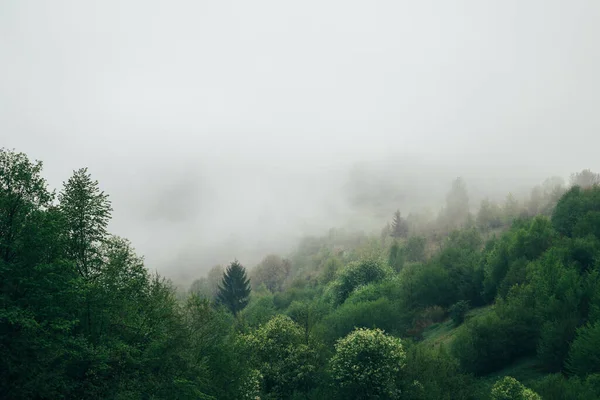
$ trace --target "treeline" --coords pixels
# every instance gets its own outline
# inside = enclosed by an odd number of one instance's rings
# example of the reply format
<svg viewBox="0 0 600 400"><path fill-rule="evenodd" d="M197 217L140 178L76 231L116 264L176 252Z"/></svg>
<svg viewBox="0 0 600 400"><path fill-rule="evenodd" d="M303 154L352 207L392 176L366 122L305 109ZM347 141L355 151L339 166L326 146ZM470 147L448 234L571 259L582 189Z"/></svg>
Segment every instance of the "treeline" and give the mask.
<svg viewBox="0 0 600 400"><path fill-rule="evenodd" d="M531 199L519 203L509 195L506 204L490 214L491 207L481 207L475 215L470 212L464 183L456 181L450 193L448 203L437 221L450 221L448 231L435 224L435 229L417 229L397 212L380 237L334 231L321 238L307 238L288 259L271 254L249 272L253 289L248 306L239 313L236 324L247 352L248 367L256 371L256 394L262 398L316 398L499 399L600 399L600 334L598 316L600 308L600 186L600 176L587 170L573 175L571 188L552 183L545 192L535 188ZM400 338L399 347L375 342L378 337ZM402 355L393 361L382 356L397 349ZM345 371L337 362L341 354L349 354ZM275 347L268 347L269 340L282 341ZM352 342L353 350L339 347ZM211 284L219 292L218 279ZM361 364L366 358L374 364Z"/></svg>
<svg viewBox="0 0 600 400"><path fill-rule="evenodd" d="M487 207L472 215L464 182L455 181L435 225L397 215L381 235L352 234L334 230L322 238L306 238L288 258L270 254L257 266L247 271L237 259L225 268L215 267L183 296L161 277L149 273L127 240L107 233L111 210L110 201L85 169L75 171L58 193L49 190L42 176L42 163L30 161L24 154L0 150L0 398L15 399L429 399L600 399L600 191L598 175L585 171L573 176L574 186L541 192L540 208L533 211L532 199L515 207L500 207L500 225L484 223Z"/></svg>

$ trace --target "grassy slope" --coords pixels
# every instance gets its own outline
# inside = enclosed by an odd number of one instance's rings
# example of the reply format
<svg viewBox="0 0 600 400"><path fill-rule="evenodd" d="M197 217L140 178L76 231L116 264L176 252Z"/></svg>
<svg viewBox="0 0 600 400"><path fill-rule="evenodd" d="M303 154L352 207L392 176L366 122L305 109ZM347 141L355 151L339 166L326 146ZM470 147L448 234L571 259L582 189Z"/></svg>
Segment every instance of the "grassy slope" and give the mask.
<svg viewBox="0 0 600 400"><path fill-rule="evenodd" d="M530 382L540 378L545 375L539 368L535 357L519 359L504 369L495 372L483 378L485 380L490 382L490 385L502 376L512 376L521 382L526 385ZM446 321L432 325L423 332L423 342L433 346L444 345L447 349L457 333L463 326L455 327L451 319ZM470 311L467 315L466 319L476 318L490 312L493 306L488 306L477 308Z"/></svg>

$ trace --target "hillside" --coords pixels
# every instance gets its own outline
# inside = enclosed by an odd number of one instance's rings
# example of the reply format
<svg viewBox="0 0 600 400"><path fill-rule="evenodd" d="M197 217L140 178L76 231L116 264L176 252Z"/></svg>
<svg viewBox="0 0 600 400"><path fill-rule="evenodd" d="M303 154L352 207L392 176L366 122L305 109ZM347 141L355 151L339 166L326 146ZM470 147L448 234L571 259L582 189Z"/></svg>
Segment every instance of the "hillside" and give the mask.
<svg viewBox="0 0 600 400"><path fill-rule="evenodd" d="M442 211L433 218L398 213L377 235L332 229L325 236L305 238L288 256L272 254L249 270L237 259L225 268L218 266L192 284L188 292L177 292L167 279L150 273L127 239L112 235L107 230L113 208L109 199L86 169L75 170L57 194L47 187L40 162L33 162L24 154L0 149L0 398L13 399L245 399L507 399L586 400L600 398L600 178L588 170L573 176L571 187L555 187L519 203L509 195L503 206L484 201L476 214L471 214L465 182L454 180Z"/></svg>

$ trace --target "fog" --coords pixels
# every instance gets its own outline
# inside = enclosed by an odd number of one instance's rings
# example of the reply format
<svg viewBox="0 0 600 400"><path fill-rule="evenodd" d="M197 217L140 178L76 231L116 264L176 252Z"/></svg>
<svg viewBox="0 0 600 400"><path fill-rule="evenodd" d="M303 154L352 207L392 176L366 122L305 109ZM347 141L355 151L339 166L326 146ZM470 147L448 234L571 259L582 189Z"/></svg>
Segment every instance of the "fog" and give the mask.
<svg viewBox="0 0 600 400"><path fill-rule="evenodd" d="M589 168L599 171L600 71L600 4L597 0L463 1L140 1L4 1L0 2L0 147L13 148L43 161L50 186L59 188L75 168L86 166L112 199L114 211L111 232L130 238L149 266L176 281L192 280L212 266L236 258L250 266L269 251L287 252L301 235L322 233L331 226L371 229L382 224L381 209L408 211L425 207L438 208L454 177L464 177L473 199L525 190L547 177ZM360 195L382 200L380 206L355 201Z"/></svg>

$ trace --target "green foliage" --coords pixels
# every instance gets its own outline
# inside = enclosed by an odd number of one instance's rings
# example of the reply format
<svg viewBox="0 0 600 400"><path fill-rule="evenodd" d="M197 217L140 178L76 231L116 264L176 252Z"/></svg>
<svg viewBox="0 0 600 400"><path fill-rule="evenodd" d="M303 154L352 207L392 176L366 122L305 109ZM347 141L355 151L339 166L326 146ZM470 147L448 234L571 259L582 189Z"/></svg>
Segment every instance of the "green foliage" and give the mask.
<svg viewBox="0 0 600 400"><path fill-rule="evenodd" d="M67 247L70 256L75 260L78 270L84 277L91 278L97 273L98 263L98 249L107 235L107 226L110 219L112 209L107 195L99 189L98 181L93 181L86 168L76 170L66 183L58 197L60 204L60 209L64 217L65 228L68 236Z"/></svg>
<svg viewBox="0 0 600 400"><path fill-rule="evenodd" d="M577 330L577 335L571 346L568 357L568 370L579 376L584 376L587 374L600 373L600 320L592 324L588 324L582 327Z"/></svg>
<svg viewBox="0 0 600 400"><path fill-rule="evenodd" d="M435 261L447 272L450 288L449 296L450 304L441 304L447 306L459 300L467 300L474 306L478 306L484 304L481 295L483 285L484 273L480 266L482 257L481 252L482 239L478 231L474 229L467 229L469 230L451 232L443 248Z"/></svg>
<svg viewBox="0 0 600 400"><path fill-rule="evenodd" d="M571 189L560 199L555 208L552 217L552 222L556 230L562 234L571 237L576 233L580 236L585 233L594 233L598 237L598 227L586 223L586 219L597 220L597 213L600 212L600 187L596 185L592 188L586 189L576 186ZM581 225L586 226L589 230L581 228Z"/></svg>
<svg viewBox="0 0 600 400"><path fill-rule="evenodd" d="M497 204L492 202L488 199L484 199L481 203L476 219L477 226L482 230L495 229L501 227L503 222L502 219L502 210Z"/></svg>
<svg viewBox="0 0 600 400"><path fill-rule="evenodd" d="M406 242L404 251L406 260L412 262L425 262L425 252L426 240L424 237L416 236L411 236Z"/></svg>
<svg viewBox="0 0 600 400"><path fill-rule="evenodd" d="M363 285L380 281L391 275L390 268L380 261L369 259L358 262L351 263L341 270L339 272L331 287L333 298L335 304L342 304L355 289Z"/></svg>
<svg viewBox="0 0 600 400"><path fill-rule="evenodd" d="M438 222L442 224L441 236L433 232L433 220L412 216L383 232L420 233L400 243L387 237L332 230L325 236L305 239L291 258L294 264L278 256L267 256L253 272L255 290L251 292L244 268L236 261L224 271L219 266L192 284L187 296L178 296L169 281L149 273L130 242L107 232L111 209L109 200L85 169L78 170L65 184L57 205L42 176L42 163L29 161L26 155L1 149L0 154L0 399L100 398L121 399L282 399L360 398L449 399L540 399L511 376L515 377L548 399L586 400L600 397L600 192L596 174L586 171L572 177L576 186L563 196L563 182L553 178L532 192L528 210L553 215L516 218L524 211L511 196L502 209L490 203L483 203L477 222L484 231L513 220L511 228L484 244L481 231L472 227L465 184L457 179ZM426 258L428 240L441 247ZM405 342L382 332L414 338ZM457 231L449 231L459 226L471 226Z"/></svg>
<svg viewBox="0 0 600 400"><path fill-rule="evenodd" d="M589 375L585 378L571 377L566 377L562 374L554 374L546 376L532 385L537 392L541 395L544 400L587 400L600 398L600 374L595 374Z"/></svg>
<svg viewBox="0 0 600 400"><path fill-rule="evenodd" d="M493 300L498 293L504 298L512 286L526 281L526 267L529 261L535 260L554 245L557 241L556 233L552 227L551 223L546 217L537 217L530 221L517 221L509 232L493 243L493 247L484 255L484 274L483 289L484 299L489 302Z"/></svg>
<svg viewBox="0 0 600 400"><path fill-rule="evenodd" d="M310 384L315 377L318 362L318 358L314 346L309 346L305 341L305 334L300 326L286 316L278 315L255 331L241 337L242 347L252 366L262 375L261 392L268 398L278 399L283 398L290 398L294 392L309 392Z"/></svg>
<svg viewBox="0 0 600 400"><path fill-rule="evenodd" d="M253 291L250 297L249 304L239 314L241 322L245 325L254 328L266 323L278 313L274 303L274 296L270 292L264 293L259 293Z"/></svg>
<svg viewBox="0 0 600 400"><path fill-rule="evenodd" d="M336 274L338 270L340 270L343 266L342 262L336 257L330 257L324 264L322 270L321 270L319 279L322 284L327 284L335 279Z"/></svg>
<svg viewBox="0 0 600 400"><path fill-rule="evenodd" d="M276 255L272 254L265 257L251 272L252 281L255 288L263 284L266 286L268 290L274 293L282 290L284 283L287 279L290 273L291 268L291 264L289 260L284 259Z"/></svg>
<svg viewBox="0 0 600 400"><path fill-rule="evenodd" d="M537 329L535 319L528 302L531 296L527 291L517 291L510 294L508 303L498 305L494 311L476 318L472 318L463 325L456 335L451 347L452 353L460 362L461 366L467 371L477 375L482 375L499 370L518 358L534 353L537 334Z"/></svg>
<svg viewBox="0 0 600 400"><path fill-rule="evenodd" d="M569 345L573 340L575 333L578 320L576 315L569 318L554 318L545 322L542 326L537 346L537 355L545 370L551 372L557 372L561 370L566 359L569 349Z"/></svg>
<svg viewBox="0 0 600 400"><path fill-rule="evenodd" d="M404 250L395 239L391 247L390 246L388 261L389 266L396 272L400 272L404 265L405 259L405 255Z"/></svg>
<svg viewBox="0 0 600 400"><path fill-rule="evenodd" d="M541 400L541 397L530 389L525 387L515 379L509 376L506 376L495 383L491 392L491 400Z"/></svg>
<svg viewBox="0 0 600 400"><path fill-rule="evenodd" d="M469 302L464 300L461 300L451 306L449 310L451 318L455 325L459 325L463 323L466 315L470 307Z"/></svg>
<svg viewBox="0 0 600 400"><path fill-rule="evenodd" d="M190 295L196 295L205 298L209 300L216 300L218 292L218 286L222 279L224 273L224 269L221 265L217 265L212 268L208 272L206 277L203 277L194 281L190 287L188 291Z"/></svg>
<svg viewBox="0 0 600 400"><path fill-rule="evenodd" d="M424 308L430 306L438 305L444 307L451 305L456 299L455 289L450 281L448 271L435 262L423 265L418 264L408 266L400 273L400 284L403 301L411 308Z"/></svg>
<svg viewBox="0 0 600 400"><path fill-rule="evenodd" d="M244 267L235 259L227 268L223 276L222 282L219 286L219 291L217 297L217 302L227 307L232 312L234 316L247 306L249 300L249 296L251 292L250 282L246 275Z"/></svg>
<svg viewBox="0 0 600 400"><path fill-rule="evenodd" d="M310 338L314 328L318 322L320 322L329 310L329 306L324 302L316 300L312 301L308 301L295 301L291 303L287 311L287 315L297 324L301 327L304 333L304 339L306 344L309 344Z"/></svg>
<svg viewBox="0 0 600 400"><path fill-rule="evenodd" d="M23 231L28 225L28 218L34 213L49 205L53 198L53 194L48 191L45 179L41 177L42 163L38 161L32 163L24 153L17 153L0 148L0 257L6 263L15 261L20 243Z"/></svg>
<svg viewBox="0 0 600 400"><path fill-rule="evenodd" d="M402 399L427 400L460 400L473 398L473 379L467 375L462 373L457 360L450 356L443 346L434 348L427 345L417 344L407 348L406 364L403 372L404 376L404 381L402 395Z"/></svg>
<svg viewBox="0 0 600 400"><path fill-rule="evenodd" d="M375 399L384 398L393 399L400 398L400 390L401 372L405 364L406 355L400 339L387 335L381 329L365 329L359 328L337 342L335 346L335 353L330 362L331 376L341 398L348 399Z"/></svg>
<svg viewBox="0 0 600 400"><path fill-rule="evenodd" d="M392 302L386 297L381 297L374 300L358 301L354 302L351 298L324 318L317 328L318 334L326 344L331 344L336 340L348 334L356 327L373 328L378 328L393 332L398 332L405 331L410 325L412 318L405 310L396 303Z"/></svg>

